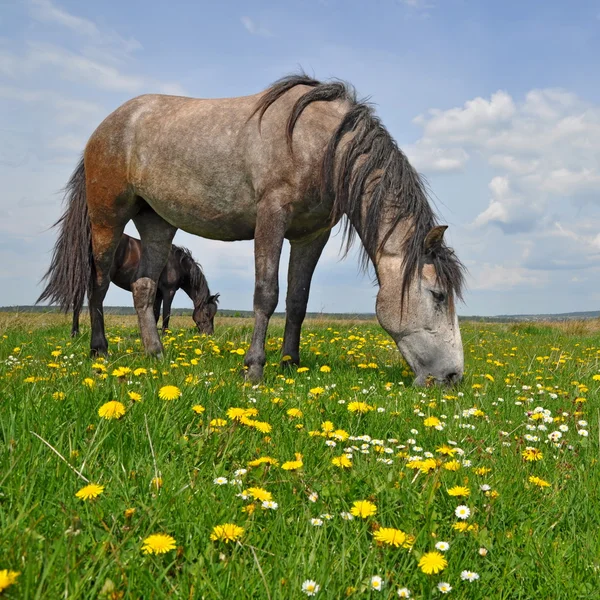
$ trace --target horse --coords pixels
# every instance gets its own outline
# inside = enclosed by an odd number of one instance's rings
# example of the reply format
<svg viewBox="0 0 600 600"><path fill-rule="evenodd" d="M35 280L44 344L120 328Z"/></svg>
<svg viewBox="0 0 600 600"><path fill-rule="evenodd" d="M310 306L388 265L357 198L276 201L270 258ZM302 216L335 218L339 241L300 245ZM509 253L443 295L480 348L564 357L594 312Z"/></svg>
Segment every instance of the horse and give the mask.
<svg viewBox="0 0 600 600"><path fill-rule="evenodd" d="M463 378L464 356L454 301L461 298L465 269L453 250L443 241L446 226L440 225L429 201L426 185L368 103L358 100L353 86L342 81L321 82L302 74L286 76L258 94L234 98L206 99L150 94L137 97L116 108L93 132L66 189L66 206L48 277L50 287L58 277L66 281L55 298L64 306L72 304L82 276L90 286L91 355L107 353L108 345L104 331L103 302L108 287L114 254L125 225L132 219L141 237L141 259L131 286L144 348L149 355L162 356L162 346L152 310L158 282L177 228L210 239L229 241L254 239L255 276L254 299L254 327L251 344L244 358L245 376L253 382L263 379L267 327L279 298L278 270L284 238L291 244L281 364L299 364L300 331L306 312L312 275L333 227L344 218L343 235L346 254L357 235L362 244L361 265L372 265L379 288L375 308L380 325L390 335L415 375L414 384L452 384Z"/></svg>
<svg viewBox="0 0 600 600"><path fill-rule="evenodd" d="M214 334L214 320L217 310L219 294L211 295L206 279L199 264L195 261L187 248L172 245L167 263L159 278L154 305L154 316L158 324L162 303L162 323L163 335L168 330L172 303L177 289L183 289L193 302L194 308L192 317L200 333L210 335ZM131 291L131 283L139 264L141 253L141 241L123 233L116 251L110 275L111 282L127 291ZM79 317L83 302L83 295L73 309L73 317L71 337L79 335Z"/></svg>

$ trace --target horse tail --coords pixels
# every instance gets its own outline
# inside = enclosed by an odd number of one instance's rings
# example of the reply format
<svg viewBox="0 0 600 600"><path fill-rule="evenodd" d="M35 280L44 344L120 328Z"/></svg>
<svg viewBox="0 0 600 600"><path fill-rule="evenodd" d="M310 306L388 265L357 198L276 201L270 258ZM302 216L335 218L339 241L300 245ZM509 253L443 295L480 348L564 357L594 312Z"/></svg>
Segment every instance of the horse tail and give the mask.
<svg viewBox="0 0 600 600"><path fill-rule="evenodd" d="M86 185L84 161L82 157L65 188L66 210L53 227L60 226L60 233L54 248L50 266L42 279L48 283L35 304L45 300L59 305L62 311L66 312L71 308L81 307L86 294L89 290L94 269L91 240L91 229L86 196Z"/></svg>

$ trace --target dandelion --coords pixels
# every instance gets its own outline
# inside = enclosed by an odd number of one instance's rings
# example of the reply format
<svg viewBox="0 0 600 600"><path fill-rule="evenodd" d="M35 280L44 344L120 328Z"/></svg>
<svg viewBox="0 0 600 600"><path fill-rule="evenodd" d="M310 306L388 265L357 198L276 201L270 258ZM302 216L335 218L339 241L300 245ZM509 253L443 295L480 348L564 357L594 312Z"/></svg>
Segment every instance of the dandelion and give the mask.
<svg viewBox="0 0 600 600"><path fill-rule="evenodd" d="M305 580L302 585L302 591L308 596L314 596L318 593L320 589L320 585L313 580Z"/></svg>
<svg viewBox="0 0 600 600"><path fill-rule="evenodd" d="M447 561L442 554L436 551L431 552L424 553L419 561L418 565L422 572L429 575L439 573L447 567Z"/></svg>
<svg viewBox="0 0 600 600"><path fill-rule="evenodd" d="M436 427L440 425L441 423L440 419L437 418L432 416L425 419L423 423L425 427Z"/></svg>
<svg viewBox="0 0 600 600"><path fill-rule="evenodd" d="M374 534L375 540L381 544L398 547L410 548L414 541L414 537L407 534L401 530L392 528L379 528Z"/></svg>
<svg viewBox="0 0 600 600"><path fill-rule="evenodd" d="M20 572L5 569L0 571L0 594L10 586L15 584L20 573Z"/></svg>
<svg viewBox="0 0 600 600"><path fill-rule="evenodd" d="M522 455L525 460L531 462L542 460L543 456L542 452L539 449L532 447L527 446L524 451L523 449Z"/></svg>
<svg viewBox="0 0 600 600"><path fill-rule="evenodd" d="M352 464L352 460L345 455L340 455L342 456L334 457L331 461L333 465L342 468L351 468L353 463Z"/></svg>
<svg viewBox="0 0 600 600"><path fill-rule="evenodd" d="M130 391L128 393L129 398L134 402L138 402L142 400L142 395L136 392Z"/></svg>
<svg viewBox="0 0 600 600"><path fill-rule="evenodd" d="M89 500L94 499L104 492L104 486L92 483L90 483L79 490L75 494L77 498L84 500Z"/></svg>
<svg viewBox="0 0 600 600"><path fill-rule="evenodd" d="M136 511L136 509L134 508L127 508L124 512L124 516L127 520L128 519L132 518Z"/></svg>
<svg viewBox="0 0 600 600"><path fill-rule="evenodd" d="M530 476L529 478L529 482L537 486L542 488L551 486L551 484L545 480L540 478L536 476Z"/></svg>
<svg viewBox="0 0 600 600"><path fill-rule="evenodd" d="M445 463L442 465L445 470L452 471L454 472L460 469L461 465L459 461L455 460Z"/></svg>
<svg viewBox="0 0 600 600"><path fill-rule="evenodd" d="M291 418L300 418L303 416L303 412L300 409L296 408L291 408L286 411L286 414Z"/></svg>
<svg viewBox="0 0 600 600"><path fill-rule="evenodd" d="M226 543L237 541L244 533L244 528L238 526L230 523L227 523L222 525L218 525L214 527L210 537L211 541L222 541Z"/></svg>
<svg viewBox="0 0 600 600"><path fill-rule="evenodd" d="M411 593L409 589L405 587L397 589L397 594L399 598L407 599L411 598Z"/></svg>
<svg viewBox="0 0 600 600"><path fill-rule="evenodd" d="M98 411L99 416L108 420L121 418L125 414L126 410L124 405L118 401L109 401L101 406Z"/></svg>
<svg viewBox="0 0 600 600"><path fill-rule="evenodd" d="M324 365L319 368L320 372L327 373L331 372L331 368L329 366L325 365Z"/></svg>
<svg viewBox="0 0 600 600"><path fill-rule="evenodd" d="M378 511L376 505L369 501L365 500L355 501L350 511L353 516L358 517L365 519L373 515Z"/></svg>
<svg viewBox="0 0 600 600"><path fill-rule="evenodd" d="M201 405L197 404L192 407L192 411L196 413L197 414L201 414L205 412L205 407Z"/></svg>
<svg viewBox="0 0 600 600"><path fill-rule="evenodd" d="M470 494L470 489L466 487L460 486L455 486L447 490L447 492L450 496L457 497L468 497Z"/></svg>
<svg viewBox="0 0 600 600"><path fill-rule="evenodd" d="M284 462L281 466L282 469L287 471L291 471L300 469L303 465L303 461L301 460L293 460L295 461L290 461Z"/></svg>
<svg viewBox="0 0 600 600"><path fill-rule="evenodd" d="M309 391L310 394L314 396L318 396L322 394L325 391L324 388L320 387L314 387L316 388L311 388Z"/></svg>
<svg viewBox="0 0 600 600"><path fill-rule="evenodd" d="M158 491L162 486L163 485L163 481L161 477L154 477L151 481L151 488L155 489Z"/></svg>
<svg viewBox="0 0 600 600"><path fill-rule="evenodd" d="M446 582L439 582L437 585L438 590L443 594L446 594L450 592L453 588Z"/></svg>
<svg viewBox="0 0 600 600"><path fill-rule="evenodd" d="M373 576L370 581L370 585L371 589L377 591L381 591L384 585L384 583L381 577L379 576Z"/></svg>
<svg viewBox="0 0 600 600"><path fill-rule="evenodd" d="M144 539L142 548L143 554L163 554L175 549L176 545L175 539L169 535L161 533L151 535L145 539Z"/></svg>
<svg viewBox="0 0 600 600"><path fill-rule="evenodd" d="M455 510L455 516L460 519L467 519L471 514L471 512L468 506L463 505L459 505Z"/></svg>
<svg viewBox="0 0 600 600"><path fill-rule="evenodd" d="M464 569L461 573L461 578L463 581L467 581L472 582L478 579L479 579L479 575L475 572L469 571Z"/></svg>
<svg viewBox="0 0 600 600"><path fill-rule="evenodd" d="M449 549L450 545L448 542L440 541L435 544L435 548L441 552L445 552Z"/></svg>
<svg viewBox="0 0 600 600"><path fill-rule="evenodd" d="M168 401L174 400L181 397L182 393L180 389L176 386L170 385L165 386L161 387L158 394L160 399Z"/></svg>
<svg viewBox="0 0 600 600"><path fill-rule="evenodd" d="M91 389L92 388L94 387L95 383L95 381L91 378L85 378L82 383L85 386Z"/></svg>
<svg viewBox="0 0 600 600"><path fill-rule="evenodd" d="M353 413L357 412L363 414L375 409L371 406L364 402L355 401L351 402L347 405L347 410Z"/></svg>

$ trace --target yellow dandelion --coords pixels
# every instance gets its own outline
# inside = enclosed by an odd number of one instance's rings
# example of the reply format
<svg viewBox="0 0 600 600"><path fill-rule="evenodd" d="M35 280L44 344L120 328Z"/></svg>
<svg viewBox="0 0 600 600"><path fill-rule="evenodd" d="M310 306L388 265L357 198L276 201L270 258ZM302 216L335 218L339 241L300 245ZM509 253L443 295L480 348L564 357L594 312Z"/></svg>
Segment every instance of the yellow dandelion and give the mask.
<svg viewBox="0 0 600 600"><path fill-rule="evenodd" d="M494 382L495 381L493 376L489 374L485 374L484 377L488 380L492 382Z"/></svg>
<svg viewBox="0 0 600 600"><path fill-rule="evenodd" d="M291 408L286 411L287 415L292 418L300 418L303 416L303 412L300 409L296 408Z"/></svg>
<svg viewBox="0 0 600 600"><path fill-rule="evenodd" d="M90 483L82 488L76 492L75 496L83 500L89 500L94 499L104 492L104 486L92 483Z"/></svg>
<svg viewBox="0 0 600 600"><path fill-rule="evenodd" d="M147 370L144 368L138 368L133 371L133 372L136 377L138 377L142 375L147 374Z"/></svg>
<svg viewBox="0 0 600 600"><path fill-rule="evenodd" d="M118 401L109 401L101 406L98 411L99 416L108 420L121 418L125 414L126 410L124 405Z"/></svg>
<svg viewBox="0 0 600 600"><path fill-rule="evenodd" d="M134 508L128 508L124 511L124 515L126 519L128 519L132 518L136 511L136 509Z"/></svg>
<svg viewBox="0 0 600 600"><path fill-rule="evenodd" d="M160 477L154 477L151 481L151 488L156 489L157 491L162 487L163 483L163 479Z"/></svg>
<svg viewBox="0 0 600 600"><path fill-rule="evenodd" d="M360 401L353 401L355 402L350 402L347 406L348 411L353 413L357 412L363 414L368 412L374 410L374 407L364 402Z"/></svg>
<svg viewBox="0 0 600 600"><path fill-rule="evenodd" d="M309 391L310 394L314 396L318 396L322 394L325 391L324 388L320 387L314 387L316 388L311 388Z"/></svg>
<svg viewBox="0 0 600 600"><path fill-rule="evenodd" d="M159 398L163 400L168 400L166 401L174 400L181 397L182 393L180 389L176 386L171 385L167 385L160 388L159 393Z"/></svg>
<svg viewBox="0 0 600 600"><path fill-rule="evenodd" d="M320 372L327 373L331 372L331 368L329 366L325 365L324 365L319 368Z"/></svg>
<svg viewBox="0 0 600 600"><path fill-rule="evenodd" d="M244 529L241 527L231 523L224 524L215 526L209 538L214 541L222 541L226 543L237 541L244 533Z"/></svg>
<svg viewBox="0 0 600 600"><path fill-rule="evenodd" d="M301 373L308 372L309 370L309 368L307 367L301 367L297 369L297 373Z"/></svg>
<svg viewBox="0 0 600 600"><path fill-rule="evenodd" d="M452 471L456 471L460 469L461 465L460 461L454 460L453 461L449 461L445 463L442 465L445 470Z"/></svg>
<svg viewBox="0 0 600 600"><path fill-rule="evenodd" d="M206 411L204 406L197 404L192 407L192 410L197 414L201 414Z"/></svg>
<svg viewBox="0 0 600 600"><path fill-rule="evenodd" d="M550 483L536 476L530 476L529 478L529 482L539 487L550 487L551 485Z"/></svg>
<svg viewBox="0 0 600 600"><path fill-rule="evenodd" d="M15 584L20 573L20 572L5 569L0 571L0 594L10 586Z"/></svg>
<svg viewBox="0 0 600 600"><path fill-rule="evenodd" d="M334 457L331 462L335 466L342 468L351 468L353 464L351 459L349 459L346 455L342 455L340 456Z"/></svg>
<svg viewBox="0 0 600 600"><path fill-rule="evenodd" d="M277 466L279 463L277 460L271 457L267 456L263 457L261 457L252 461L248 462L248 467L257 467L262 465L265 464Z"/></svg>
<svg viewBox="0 0 600 600"><path fill-rule="evenodd" d="M250 487L241 494L250 496L253 498L262 502L265 501L271 501L273 500L271 492L259 487Z"/></svg>
<svg viewBox="0 0 600 600"><path fill-rule="evenodd" d="M82 383L85 386L91 389L92 388L94 387L95 383L93 379L91 378L85 378Z"/></svg>
<svg viewBox="0 0 600 600"><path fill-rule="evenodd" d="M539 449L532 447L526 447L522 454L523 458L527 461L533 462L538 461L543 459L543 454Z"/></svg>
<svg viewBox="0 0 600 600"><path fill-rule="evenodd" d="M129 398L133 401L136 402L140 402L142 399L142 395L136 392L130 391L128 393Z"/></svg>
<svg viewBox="0 0 600 600"><path fill-rule="evenodd" d="M491 468L487 467L478 467L474 469L473 468L473 472L477 475L482 476L484 476L491 472Z"/></svg>
<svg viewBox="0 0 600 600"><path fill-rule="evenodd" d="M365 500L355 501L350 511L353 516L365 519L373 515L377 512L377 508L375 504L369 501Z"/></svg>
<svg viewBox="0 0 600 600"><path fill-rule="evenodd" d="M282 469L287 471L291 471L300 469L303 465L303 461L301 460L295 460L293 461L288 461L284 462L281 466Z"/></svg>
<svg viewBox="0 0 600 600"><path fill-rule="evenodd" d="M401 546L405 548L410 548L414 542L414 537L407 534L399 529L389 528L380 528L374 533L374 537L377 542L383 545L394 546L397 548Z"/></svg>
<svg viewBox="0 0 600 600"><path fill-rule="evenodd" d="M166 534L160 533L151 535L144 540L143 543L142 550L144 554L163 554L175 549L176 547L176 540L171 536Z"/></svg>
<svg viewBox="0 0 600 600"><path fill-rule="evenodd" d="M447 561L442 554L436 551L431 552L424 553L419 561L418 565L421 569L423 573L430 575L439 573L447 567Z"/></svg>
<svg viewBox="0 0 600 600"><path fill-rule="evenodd" d="M457 497L468 497L470 494L470 490L468 487L460 486L455 486L447 490L447 492L450 496Z"/></svg>
<svg viewBox="0 0 600 600"><path fill-rule="evenodd" d="M440 425L441 423L440 419L436 418L438 417L431 416L431 417L426 418L423 423L425 427L436 427Z"/></svg>

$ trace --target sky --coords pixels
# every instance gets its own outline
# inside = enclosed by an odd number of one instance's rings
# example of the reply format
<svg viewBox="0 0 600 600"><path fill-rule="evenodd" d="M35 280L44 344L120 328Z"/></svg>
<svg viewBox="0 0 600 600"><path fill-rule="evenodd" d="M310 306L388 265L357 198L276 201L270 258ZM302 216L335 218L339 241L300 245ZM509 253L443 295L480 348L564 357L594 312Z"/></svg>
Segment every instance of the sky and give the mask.
<svg viewBox="0 0 600 600"><path fill-rule="evenodd" d="M49 263L57 231L50 228L62 212L62 191L91 133L110 112L132 97L149 92L212 98L247 95L259 92L281 76L302 70L319 79L339 78L354 84L360 97L368 97L390 133L428 181L441 222L449 225L446 237L468 269L468 287L460 315L530 314L600 309L600 82L597 59L600 54L600 0L483 2L479 0L344 0L188 2L33 0L0 0L0 306L33 304L41 291L39 281ZM252 242L215 242L178 232L174 243L187 246L202 265L212 292L220 292L222 308L251 310L254 278ZM329 241L314 277L308 310L328 312L373 312L376 292L371 273L360 273L356 251L341 261L339 234ZM106 305L130 305L131 295L111 285ZM279 310L284 310L288 244L281 257ZM191 301L180 290L173 305L191 308ZM131 223L125 231L136 235Z"/></svg>

